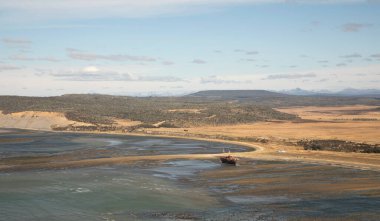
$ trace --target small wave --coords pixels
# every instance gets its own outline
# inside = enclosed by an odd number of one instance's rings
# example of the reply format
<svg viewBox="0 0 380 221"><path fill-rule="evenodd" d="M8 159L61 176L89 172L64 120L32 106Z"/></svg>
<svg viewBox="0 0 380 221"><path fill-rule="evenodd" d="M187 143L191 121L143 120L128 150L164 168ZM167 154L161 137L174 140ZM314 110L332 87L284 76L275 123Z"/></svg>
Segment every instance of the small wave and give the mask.
<svg viewBox="0 0 380 221"><path fill-rule="evenodd" d="M254 203L263 204L281 203L297 201L300 199L294 198L289 198L285 196L227 196L226 198L230 201L235 203L242 204L256 204Z"/></svg>
<svg viewBox="0 0 380 221"><path fill-rule="evenodd" d="M111 140L106 140L107 143L108 141L108 145L106 146L116 146L122 144L123 142L119 140L115 140L113 139Z"/></svg>
<svg viewBox="0 0 380 221"><path fill-rule="evenodd" d="M79 187L80 188L75 188L69 189L74 193L84 193L91 192L91 190L87 188L83 188Z"/></svg>

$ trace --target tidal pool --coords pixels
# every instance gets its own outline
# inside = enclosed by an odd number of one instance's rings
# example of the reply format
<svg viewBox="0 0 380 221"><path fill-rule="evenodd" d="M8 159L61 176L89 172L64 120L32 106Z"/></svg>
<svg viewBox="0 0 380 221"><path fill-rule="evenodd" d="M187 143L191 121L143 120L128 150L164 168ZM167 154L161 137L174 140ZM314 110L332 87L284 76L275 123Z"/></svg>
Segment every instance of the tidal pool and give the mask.
<svg viewBox="0 0 380 221"><path fill-rule="evenodd" d="M160 220L331 220L378 220L380 203L380 173L376 172L296 162L269 161L242 159L238 167L221 165L217 158L205 159L179 159L149 161L143 160L121 165L106 165L78 168L21 170L0 172L0 220ZM0 134L0 163L4 164L17 157L23 159L72 154L75 159L79 153L81 158L107 157L135 155L197 153L218 153L224 148L230 148L234 151L245 151L245 147L199 141L150 137L140 137L39 132L31 131L11 130L13 133ZM92 149L96 150L94 155Z"/></svg>

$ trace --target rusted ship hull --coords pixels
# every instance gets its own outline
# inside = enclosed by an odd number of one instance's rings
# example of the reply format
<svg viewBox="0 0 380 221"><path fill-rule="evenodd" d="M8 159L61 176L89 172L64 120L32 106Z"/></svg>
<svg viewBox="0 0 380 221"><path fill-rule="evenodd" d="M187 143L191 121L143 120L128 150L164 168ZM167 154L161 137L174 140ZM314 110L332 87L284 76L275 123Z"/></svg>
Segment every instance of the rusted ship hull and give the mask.
<svg viewBox="0 0 380 221"><path fill-rule="evenodd" d="M220 157L221 162L225 164L227 164L236 165L238 160L239 159L235 157L228 155L230 156L226 156Z"/></svg>

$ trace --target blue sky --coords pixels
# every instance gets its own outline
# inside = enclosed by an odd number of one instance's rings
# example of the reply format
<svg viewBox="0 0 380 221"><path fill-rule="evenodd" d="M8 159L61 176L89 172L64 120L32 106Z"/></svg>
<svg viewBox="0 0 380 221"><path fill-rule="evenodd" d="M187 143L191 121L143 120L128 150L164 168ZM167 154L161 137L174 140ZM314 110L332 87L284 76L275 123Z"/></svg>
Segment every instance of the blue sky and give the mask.
<svg viewBox="0 0 380 221"><path fill-rule="evenodd" d="M380 4L375 1L355 0L318 1L252 0L163 0L134 2L129 0L62 1L22 0L12 2L0 0L0 94L9 94L47 96L69 93L98 93L132 95L151 94L178 94L207 89L255 89L284 90L298 87L310 90L338 90L349 87L363 89L374 88L380 90Z"/></svg>

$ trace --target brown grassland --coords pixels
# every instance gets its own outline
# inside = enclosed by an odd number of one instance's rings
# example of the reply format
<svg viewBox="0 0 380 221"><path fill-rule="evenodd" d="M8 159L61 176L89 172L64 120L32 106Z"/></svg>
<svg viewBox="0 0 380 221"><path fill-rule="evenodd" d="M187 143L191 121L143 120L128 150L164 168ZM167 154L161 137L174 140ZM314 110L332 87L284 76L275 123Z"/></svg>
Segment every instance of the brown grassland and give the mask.
<svg viewBox="0 0 380 221"><path fill-rule="evenodd" d="M328 107L295 107L280 109L277 110L288 113L295 114L304 119L300 121L280 121L260 122L249 124L230 125L220 126L207 126L188 128L164 128L146 129L154 132L187 134L186 133L196 134L217 135L223 135L231 137L251 137L266 138L273 141L293 141L301 139L335 139L376 144L380 144L380 111L373 111L378 106L363 106Z"/></svg>

